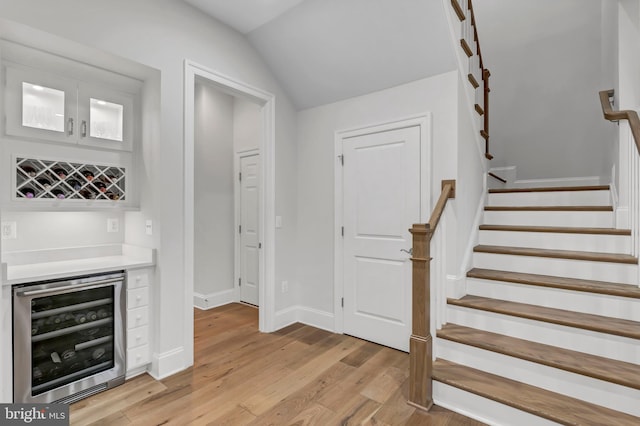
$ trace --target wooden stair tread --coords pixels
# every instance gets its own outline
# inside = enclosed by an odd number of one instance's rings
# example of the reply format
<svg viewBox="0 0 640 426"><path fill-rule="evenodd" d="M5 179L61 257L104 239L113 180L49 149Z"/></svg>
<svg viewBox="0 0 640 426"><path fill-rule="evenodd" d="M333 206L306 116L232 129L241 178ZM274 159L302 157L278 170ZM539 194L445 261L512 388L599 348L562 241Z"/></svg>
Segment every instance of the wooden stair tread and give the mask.
<svg viewBox="0 0 640 426"><path fill-rule="evenodd" d="M635 339L640 339L640 322L597 315L526 304L470 295L457 299L447 298L448 305L458 306L517 317L577 328Z"/></svg>
<svg viewBox="0 0 640 426"><path fill-rule="evenodd" d="M438 381L538 416L563 424L592 426L599 425L624 425L628 426L640 423L640 418L539 388L440 359L436 359L433 365L433 378Z"/></svg>
<svg viewBox="0 0 640 426"><path fill-rule="evenodd" d="M473 268L467 273L467 277L496 281L501 281L522 284L585 292L640 299L640 288L636 286L628 284L623 284L592 280L580 279L543 275L505 271L477 268Z"/></svg>
<svg viewBox="0 0 640 426"><path fill-rule="evenodd" d="M637 264L639 260L635 257L627 254L610 253L592 252L565 250L544 249L521 247L499 246L487 245L479 245L474 248L474 252L524 256L530 256L548 258L554 258L580 260L589 261L606 262L628 264Z"/></svg>
<svg viewBox="0 0 640 426"><path fill-rule="evenodd" d="M534 192L554 192L577 191L589 191L608 190L610 189L609 185L592 185L588 186L573 186L551 187L544 187L522 188L501 188L489 189L489 193L511 193Z"/></svg>
<svg viewBox="0 0 640 426"><path fill-rule="evenodd" d="M618 235L627 236L631 235L631 230L627 229L603 228L577 227L565 227L543 226L530 226L508 225L480 225L479 230L500 231L523 232L558 233L583 234L612 235Z"/></svg>
<svg viewBox="0 0 640 426"><path fill-rule="evenodd" d="M486 211L599 211L608 212L613 211L613 206L605 206L597 205L595 206L487 206L483 209Z"/></svg>
<svg viewBox="0 0 640 426"><path fill-rule="evenodd" d="M437 337L463 344L540 364L628 387L640 390L640 365L579 352L485 331L453 324L447 324L437 332Z"/></svg>

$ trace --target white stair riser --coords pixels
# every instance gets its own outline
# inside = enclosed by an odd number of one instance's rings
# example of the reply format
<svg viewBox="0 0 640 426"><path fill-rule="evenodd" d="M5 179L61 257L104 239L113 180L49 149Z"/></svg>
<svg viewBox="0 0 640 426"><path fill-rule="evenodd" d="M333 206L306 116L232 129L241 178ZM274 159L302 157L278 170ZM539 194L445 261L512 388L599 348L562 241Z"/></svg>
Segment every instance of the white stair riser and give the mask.
<svg viewBox="0 0 640 426"><path fill-rule="evenodd" d="M490 245L549 249L587 251L611 253L630 253L631 247L631 236L613 235L587 234L557 233L539 232L524 232L481 230L479 232L479 244Z"/></svg>
<svg viewBox="0 0 640 426"><path fill-rule="evenodd" d="M613 213L609 211L581 211L577 212L573 211L493 211L489 210L484 212L484 224L499 225L542 226L560 226L583 227L594 227L609 228L613 227Z"/></svg>
<svg viewBox="0 0 640 426"><path fill-rule="evenodd" d="M517 409L512 407L440 382L434 380L433 385L433 395L434 403L437 405L492 426L554 426L559 424Z"/></svg>
<svg viewBox="0 0 640 426"><path fill-rule="evenodd" d="M488 205L493 206L572 206L599 205L611 205L610 191L601 190L599 191L569 191L547 192L500 193L490 193L488 199Z"/></svg>
<svg viewBox="0 0 640 426"><path fill-rule="evenodd" d="M550 275L564 277L595 280L629 284L636 284L638 279L637 265L608 262L601 262L567 259L546 258L534 256L527 256L474 252L473 259L473 266L479 268L501 270L526 273Z"/></svg>
<svg viewBox="0 0 640 426"><path fill-rule="evenodd" d="M447 322L545 344L633 363L637 363L640 359L640 347L637 340L623 337L533 320L505 315L457 306L448 305L447 312Z"/></svg>
<svg viewBox="0 0 640 426"><path fill-rule="evenodd" d="M640 390L622 386L578 374L486 350L473 347L442 339L437 339L435 347L436 357L448 360L463 365L551 391L636 416L640 416Z"/></svg>
<svg viewBox="0 0 640 426"><path fill-rule="evenodd" d="M621 297L538 286L471 278L467 278L467 294L508 301L542 306L559 309L568 309L568 306L573 311L636 321L640 321L640 299Z"/></svg>

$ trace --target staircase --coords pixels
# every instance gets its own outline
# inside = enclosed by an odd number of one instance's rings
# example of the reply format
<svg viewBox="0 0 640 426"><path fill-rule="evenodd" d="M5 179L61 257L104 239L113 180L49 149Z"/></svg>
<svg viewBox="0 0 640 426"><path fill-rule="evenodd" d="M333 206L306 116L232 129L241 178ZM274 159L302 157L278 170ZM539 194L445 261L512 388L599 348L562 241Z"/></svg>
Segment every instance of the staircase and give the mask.
<svg viewBox="0 0 640 426"><path fill-rule="evenodd" d="M490 190L489 199L479 231L479 244L474 251L473 268L467 274L467 295L459 299L448 299L445 325L437 332L433 371L435 404L450 407L491 424L523 426L553 424L582 425L640 425L640 290L638 283L638 260L631 255L631 231L613 229L614 218L607 186L579 187Z"/></svg>

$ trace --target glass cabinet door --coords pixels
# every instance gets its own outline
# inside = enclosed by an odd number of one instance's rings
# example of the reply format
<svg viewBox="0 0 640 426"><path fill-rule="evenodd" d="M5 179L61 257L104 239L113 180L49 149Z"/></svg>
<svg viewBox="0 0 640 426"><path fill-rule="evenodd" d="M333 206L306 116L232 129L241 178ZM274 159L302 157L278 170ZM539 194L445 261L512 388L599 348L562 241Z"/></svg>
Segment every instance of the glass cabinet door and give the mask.
<svg viewBox="0 0 640 426"><path fill-rule="evenodd" d="M79 93L79 115L81 120L80 143L87 145L104 148L128 150L132 150L132 129L133 99L131 95L81 83Z"/></svg>
<svg viewBox="0 0 640 426"><path fill-rule="evenodd" d="M7 81L5 99L5 109L7 118L6 131L8 135L77 143L76 107L77 103L76 84L72 81L68 80L26 67L7 65L6 70Z"/></svg>

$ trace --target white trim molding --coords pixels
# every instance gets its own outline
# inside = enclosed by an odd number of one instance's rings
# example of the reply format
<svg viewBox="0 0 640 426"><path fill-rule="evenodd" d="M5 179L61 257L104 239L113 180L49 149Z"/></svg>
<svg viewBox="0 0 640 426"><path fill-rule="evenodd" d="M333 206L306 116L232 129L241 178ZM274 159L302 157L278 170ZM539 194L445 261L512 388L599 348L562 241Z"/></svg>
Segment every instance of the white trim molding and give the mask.
<svg viewBox="0 0 640 426"><path fill-rule="evenodd" d="M207 310L235 302L235 293L234 289L229 289L222 291L218 292L209 294L193 293L193 302L195 307L202 310Z"/></svg>
<svg viewBox="0 0 640 426"><path fill-rule="evenodd" d="M259 312L259 329L263 332L274 331L275 299L275 144L275 95L225 75L189 60L185 60L184 65L184 239L184 261L183 282L185 294L184 302L183 337L184 362L183 369L193 364L193 340L194 252L194 141L195 87L196 79L203 79L224 93L249 100L261 106L263 123L260 151L262 160L260 198L259 237L262 247L259 256L260 307Z"/></svg>
<svg viewBox="0 0 640 426"><path fill-rule="evenodd" d="M334 327L334 314L327 312L299 305L295 305L276 312L275 318L276 328L279 329L298 322L321 329L331 332L335 332Z"/></svg>
<svg viewBox="0 0 640 426"><path fill-rule="evenodd" d="M160 354L154 353L153 355L151 368L149 374L157 380L163 379L185 369L184 362L185 351L183 347L180 347Z"/></svg>

